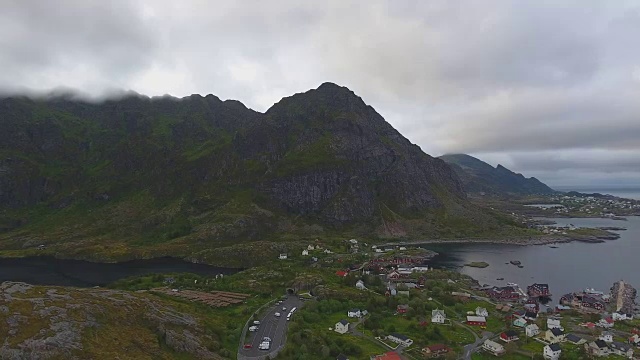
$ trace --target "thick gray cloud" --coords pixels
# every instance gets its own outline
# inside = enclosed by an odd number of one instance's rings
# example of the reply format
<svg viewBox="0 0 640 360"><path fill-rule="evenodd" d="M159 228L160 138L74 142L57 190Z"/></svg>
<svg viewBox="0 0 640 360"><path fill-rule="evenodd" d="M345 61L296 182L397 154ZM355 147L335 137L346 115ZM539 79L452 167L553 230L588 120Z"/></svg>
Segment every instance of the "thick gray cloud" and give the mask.
<svg viewBox="0 0 640 360"><path fill-rule="evenodd" d="M0 89L46 90L59 87L72 87L96 96L118 89L132 90L149 95L207 93L239 100L261 112L282 97L312 88L327 80L350 87L412 141L433 155L451 152L468 152L495 164L500 163L554 184L567 184L579 178L582 183L599 182L640 183L640 80L640 4L636 1L500 1L420 1L392 0L307 2L293 1L215 1L126 0L105 2L73 0L0 0Z"/></svg>

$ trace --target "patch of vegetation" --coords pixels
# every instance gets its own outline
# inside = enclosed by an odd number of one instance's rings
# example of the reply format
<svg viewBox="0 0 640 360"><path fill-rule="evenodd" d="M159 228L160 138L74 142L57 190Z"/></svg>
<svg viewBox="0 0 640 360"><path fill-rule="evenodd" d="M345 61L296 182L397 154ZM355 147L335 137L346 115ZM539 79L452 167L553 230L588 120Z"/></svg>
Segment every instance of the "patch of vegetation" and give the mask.
<svg viewBox="0 0 640 360"><path fill-rule="evenodd" d="M471 262L464 265L466 266L480 268L485 268L489 266L489 264L485 262Z"/></svg>

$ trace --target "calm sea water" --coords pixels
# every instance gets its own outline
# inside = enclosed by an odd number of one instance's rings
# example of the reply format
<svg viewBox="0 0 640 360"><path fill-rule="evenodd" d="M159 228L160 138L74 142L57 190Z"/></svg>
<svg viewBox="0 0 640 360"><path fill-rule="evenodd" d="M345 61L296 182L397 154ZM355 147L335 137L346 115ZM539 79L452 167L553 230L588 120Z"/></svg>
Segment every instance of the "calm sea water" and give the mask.
<svg viewBox="0 0 640 360"><path fill-rule="evenodd" d="M478 280L481 284L504 285L508 282L518 283L523 289L533 283L548 283L553 294L553 303L557 301L563 294L588 287L607 292L614 282L622 279L640 289L640 217L629 217L627 221L604 219L564 218L553 219L559 224L571 224L584 227L607 226L625 227L629 230L617 232L622 236L618 239L594 244L577 242L534 246L520 246L481 244L424 245L424 247L436 251L441 254L432 260L435 267L458 268L460 272L469 275ZM485 261L491 265L483 269L461 266L472 261ZM511 260L522 261L523 269L507 263ZM496 280L504 277L503 281Z"/></svg>
<svg viewBox="0 0 640 360"><path fill-rule="evenodd" d="M56 259L51 257L29 257L27 258L0 258L0 282L7 281L17 281L40 285L72 286L83 287L102 286L123 278L156 273L192 273L213 276L217 274L229 274L237 272L237 270L220 268L202 264L196 264L173 258L160 258L144 260L136 260L118 263L94 263L85 261Z"/></svg>

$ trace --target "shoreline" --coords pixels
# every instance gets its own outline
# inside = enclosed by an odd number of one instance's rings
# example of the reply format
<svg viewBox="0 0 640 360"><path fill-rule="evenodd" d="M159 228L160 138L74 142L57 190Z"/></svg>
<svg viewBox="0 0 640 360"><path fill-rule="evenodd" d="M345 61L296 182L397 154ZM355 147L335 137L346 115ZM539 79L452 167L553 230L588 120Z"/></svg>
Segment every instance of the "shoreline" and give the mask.
<svg viewBox="0 0 640 360"><path fill-rule="evenodd" d="M445 244L486 244L507 245L526 246L545 245L559 243L579 242L592 243L602 243L608 240L615 240L621 237L617 234L610 232L610 236L571 237L567 236L527 238L504 238L500 239L492 238L474 238L452 239L437 239L415 240L378 244L377 247L391 246L414 245Z"/></svg>

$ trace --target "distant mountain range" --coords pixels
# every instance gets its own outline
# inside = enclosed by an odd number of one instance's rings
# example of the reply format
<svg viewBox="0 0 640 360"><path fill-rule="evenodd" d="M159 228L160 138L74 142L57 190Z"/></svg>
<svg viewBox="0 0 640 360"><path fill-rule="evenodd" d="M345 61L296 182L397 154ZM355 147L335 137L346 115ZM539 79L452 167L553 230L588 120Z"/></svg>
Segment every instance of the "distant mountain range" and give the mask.
<svg viewBox="0 0 640 360"><path fill-rule="evenodd" d="M484 193L501 194L509 193L518 194L547 194L554 193L554 190L534 177L526 178L521 174L513 172L501 165L494 167L474 157L464 154L451 154L438 157L450 165L461 179L467 192L471 193L486 192Z"/></svg>
<svg viewBox="0 0 640 360"><path fill-rule="evenodd" d="M373 108L348 89L328 82L315 89L282 99L263 114L252 110L237 101L223 101L213 95L194 95L184 98L131 96L94 103L63 96L39 100L18 96L0 99L0 250L22 252L43 245L48 251L83 258L123 258L158 255L186 255L243 242L322 235L332 231L385 236L470 236L502 229L503 222L468 203L461 178L443 161L425 154L390 125Z"/></svg>

